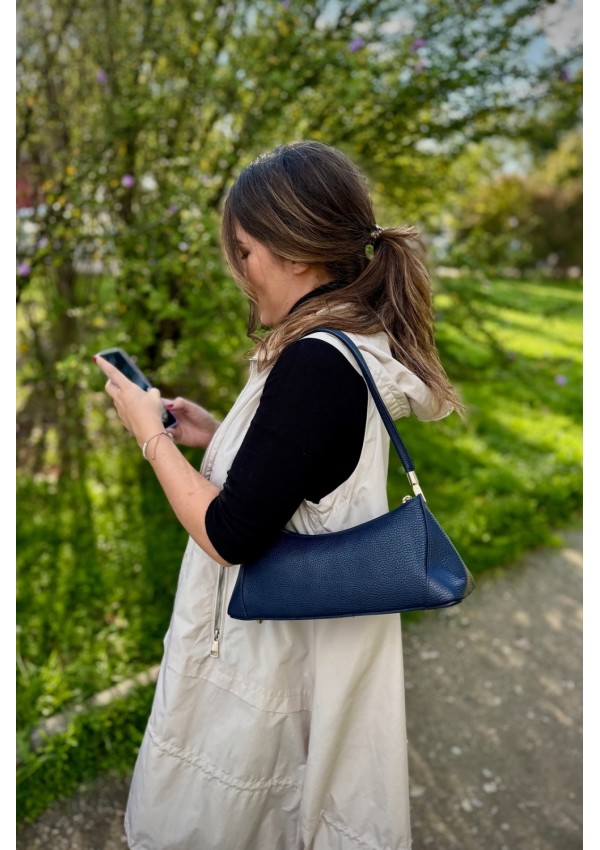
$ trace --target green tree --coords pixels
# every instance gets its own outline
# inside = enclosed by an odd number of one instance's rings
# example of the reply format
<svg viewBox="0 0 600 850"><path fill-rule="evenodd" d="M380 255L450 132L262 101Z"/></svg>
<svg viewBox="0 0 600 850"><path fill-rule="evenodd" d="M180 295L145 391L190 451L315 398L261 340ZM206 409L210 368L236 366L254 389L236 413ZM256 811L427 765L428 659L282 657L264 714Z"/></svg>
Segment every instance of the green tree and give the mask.
<svg viewBox="0 0 600 850"><path fill-rule="evenodd" d="M165 390L192 391L201 380L204 400L218 408L227 406L241 373L243 302L223 270L218 244L218 213L227 187L241 166L260 151L296 137L315 137L344 148L367 169L378 191L407 218L428 221L442 200L449 160L469 142L499 132L510 123L513 134L545 100L568 101L560 74L565 61L549 53L536 66L523 60L537 33L527 22L546 4L532 0L443 2L439 0L402 4L381 0L346 2L217 2L213 0L47 0L22 0L19 11L18 92L18 157L46 202L35 211L36 237L19 256L18 291L23 305L21 330L23 462L39 468L54 433L58 468L82 475L81 459L86 443L87 360L92 351L105 344L122 344L136 354ZM103 275L80 274L98 267Z"/></svg>
<svg viewBox="0 0 600 850"><path fill-rule="evenodd" d="M474 182L457 202L449 226L452 232L449 262L471 267L531 269L537 267L550 268L563 275L571 266L581 269L583 261L583 219L582 136L580 130L574 130L562 137L558 146L544 157L537 156L527 173L504 173L499 160L484 183ZM486 155L487 149L477 155Z"/></svg>

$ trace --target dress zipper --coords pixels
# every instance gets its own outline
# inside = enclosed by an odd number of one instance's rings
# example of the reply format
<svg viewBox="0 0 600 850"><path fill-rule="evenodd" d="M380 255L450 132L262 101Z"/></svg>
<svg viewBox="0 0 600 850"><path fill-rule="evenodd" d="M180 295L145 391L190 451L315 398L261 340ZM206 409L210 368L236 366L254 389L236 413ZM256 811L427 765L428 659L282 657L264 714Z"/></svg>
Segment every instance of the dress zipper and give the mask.
<svg viewBox="0 0 600 850"><path fill-rule="evenodd" d="M219 646L222 635L222 628L224 591L227 567L220 566L219 570L213 619L213 639L211 651L210 653L211 657L219 657Z"/></svg>
<svg viewBox="0 0 600 850"><path fill-rule="evenodd" d="M222 640L222 630L224 594L227 567L220 566L215 597L215 601L213 613L213 636L212 645L210 653L210 657L219 657L220 647L220 643ZM207 457L201 473L210 479L214 458L217 452L219 445L223 438L224 431L221 426L220 439L213 445L210 458ZM250 361L249 377L246 385L238 397L234 406L230 412L230 417L236 405L238 405L246 392L256 372L256 361Z"/></svg>

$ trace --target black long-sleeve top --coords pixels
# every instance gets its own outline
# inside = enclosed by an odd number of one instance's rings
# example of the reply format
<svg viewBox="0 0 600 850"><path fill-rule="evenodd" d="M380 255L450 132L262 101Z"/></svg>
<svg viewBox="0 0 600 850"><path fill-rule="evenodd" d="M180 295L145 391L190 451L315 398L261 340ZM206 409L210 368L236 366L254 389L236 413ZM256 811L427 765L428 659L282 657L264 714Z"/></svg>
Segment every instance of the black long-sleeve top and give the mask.
<svg viewBox="0 0 600 850"><path fill-rule="evenodd" d="M265 552L295 512L304 499L317 503L347 479L355 469L362 450L367 412L368 390L363 378L341 352L327 342L317 339L301 339L292 343L282 351L266 379L259 405L228 473L223 489L207 508L205 523L207 534L217 552L229 563L242 563ZM292 311L309 298L343 285L339 282L331 282L305 295L292 307Z"/></svg>

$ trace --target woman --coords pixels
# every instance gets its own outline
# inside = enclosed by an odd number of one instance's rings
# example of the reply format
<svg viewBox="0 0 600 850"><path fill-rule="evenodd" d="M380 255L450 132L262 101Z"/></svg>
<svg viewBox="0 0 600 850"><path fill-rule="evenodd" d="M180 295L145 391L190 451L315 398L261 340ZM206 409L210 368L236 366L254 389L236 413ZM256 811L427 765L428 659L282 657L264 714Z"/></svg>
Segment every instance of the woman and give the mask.
<svg viewBox="0 0 600 850"><path fill-rule="evenodd" d="M247 384L220 426L205 409L179 398L168 404L179 419L172 436L181 444L207 446L200 472L189 465L162 427L159 391L145 394L99 357L97 361L109 379L106 387L126 428L136 437L190 539L184 558L152 711L133 777L126 819L129 846L143 850L407 850L410 845L407 761L400 616L386 615L331 620L242 622L225 614L240 563L265 552L283 527L302 533L330 532L356 525L388 511L386 492L389 437L352 354L332 335L316 332L300 340L310 329L325 324L345 330L361 350L394 420L413 413L423 419L439 418L460 405L438 360L434 342L429 279L413 246L414 231L378 228L363 177L338 150L315 142L298 142L261 157L243 171L225 202L221 238L231 270L250 302L248 336L255 341ZM259 324L271 329L263 340L256 333Z"/></svg>

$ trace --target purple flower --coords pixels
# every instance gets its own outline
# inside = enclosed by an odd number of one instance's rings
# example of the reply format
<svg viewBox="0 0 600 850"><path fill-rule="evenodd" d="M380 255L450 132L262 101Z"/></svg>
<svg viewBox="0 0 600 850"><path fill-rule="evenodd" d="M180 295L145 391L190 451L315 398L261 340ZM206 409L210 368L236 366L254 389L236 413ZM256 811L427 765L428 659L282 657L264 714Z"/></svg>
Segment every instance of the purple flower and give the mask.
<svg viewBox="0 0 600 850"><path fill-rule="evenodd" d="M127 174L122 177L121 182L122 186L127 189L132 188L135 184L135 176Z"/></svg>
<svg viewBox="0 0 600 850"><path fill-rule="evenodd" d="M425 68L426 67L424 63L420 61L419 61L414 65L414 70L418 73L422 72Z"/></svg>
<svg viewBox="0 0 600 850"><path fill-rule="evenodd" d="M568 69L564 68L562 68L560 72L560 79L563 81L568 82L570 79L570 75Z"/></svg>
<svg viewBox="0 0 600 850"><path fill-rule="evenodd" d="M168 207L168 212L171 216L172 215L176 214L179 210L179 206L175 204L173 204Z"/></svg>
<svg viewBox="0 0 600 850"><path fill-rule="evenodd" d="M356 52L365 46L365 42L361 37L357 37L350 42L348 46L348 50L352 53Z"/></svg>
<svg viewBox="0 0 600 850"><path fill-rule="evenodd" d="M283 6L285 8L289 8L289 0L281 0L281 6Z"/></svg>
<svg viewBox="0 0 600 850"><path fill-rule="evenodd" d="M30 274L31 270L31 265L27 262L22 262L18 267L18 273L20 277L26 277Z"/></svg>
<svg viewBox="0 0 600 850"><path fill-rule="evenodd" d="M412 45L412 49L416 51L425 46L427 42L426 43L426 39L418 38L413 41Z"/></svg>
<svg viewBox="0 0 600 850"><path fill-rule="evenodd" d="M45 237L43 237L38 240L36 247L39 249L43 249L47 247L49 243L49 240Z"/></svg>
<svg viewBox="0 0 600 850"><path fill-rule="evenodd" d="M103 69L99 69L96 74L95 78L97 83L101 85L106 85L108 82L108 76L107 72Z"/></svg>
<svg viewBox="0 0 600 850"><path fill-rule="evenodd" d="M555 383L560 386L564 386L567 382L567 378L565 375L559 374L555 376Z"/></svg>

